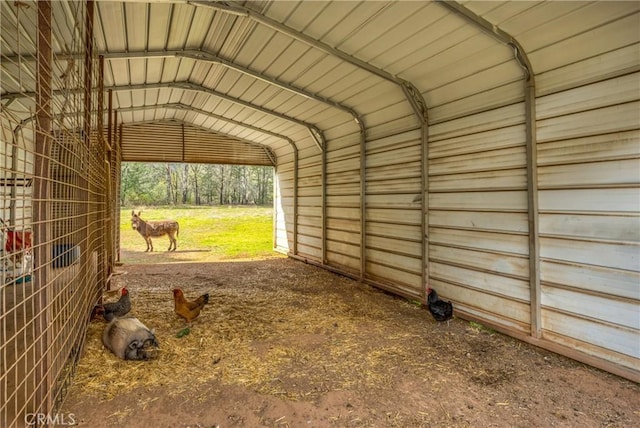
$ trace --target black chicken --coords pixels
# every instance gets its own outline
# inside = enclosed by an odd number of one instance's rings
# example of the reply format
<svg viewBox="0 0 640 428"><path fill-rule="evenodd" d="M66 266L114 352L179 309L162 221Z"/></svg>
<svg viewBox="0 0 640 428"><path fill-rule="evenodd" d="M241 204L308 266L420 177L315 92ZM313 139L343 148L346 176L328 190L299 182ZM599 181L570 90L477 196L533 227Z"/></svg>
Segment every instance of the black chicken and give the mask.
<svg viewBox="0 0 640 428"><path fill-rule="evenodd" d="M440 299L437 293L434 289L428 288L427 292L428 294L428 307L430 312L436 321L448 321L453 318L453 306L451 302Z"/></svg>
<svg viewBox="0 0 640 428"><path fill-rule="evenodd" d="M127 288L122 288L121 293L121 297L117 302L109 303L102 304L97 306L97 313L103 315L104 319L109 322L116 317L121 317L127 314L131 309L131 302L129 294Z"/></svg>

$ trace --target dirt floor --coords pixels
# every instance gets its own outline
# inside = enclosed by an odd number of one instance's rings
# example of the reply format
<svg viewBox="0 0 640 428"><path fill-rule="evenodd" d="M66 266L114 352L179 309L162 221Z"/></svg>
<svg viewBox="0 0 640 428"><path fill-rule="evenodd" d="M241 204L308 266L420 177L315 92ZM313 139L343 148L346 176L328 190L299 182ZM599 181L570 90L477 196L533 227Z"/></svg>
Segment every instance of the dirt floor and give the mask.
<svg viewBox="0 0 640 428"><path fill-rule="evenodd" d="M460 319L438 325L424 307L304 263L284 258L258 261L143 265L123 265L114 285L128 287L134 304L131 314L156 331L162 352L157 360L145 362L120 361L100 344L105 322L93 321L89 326L87 346L61 412L72 415L80 426L155 427L577 427L640 427L640 385L524 343ZM175 337L185 324L173 312L172 288L180 287L190 299L209 291L211 299L187 336Z"/></svg>

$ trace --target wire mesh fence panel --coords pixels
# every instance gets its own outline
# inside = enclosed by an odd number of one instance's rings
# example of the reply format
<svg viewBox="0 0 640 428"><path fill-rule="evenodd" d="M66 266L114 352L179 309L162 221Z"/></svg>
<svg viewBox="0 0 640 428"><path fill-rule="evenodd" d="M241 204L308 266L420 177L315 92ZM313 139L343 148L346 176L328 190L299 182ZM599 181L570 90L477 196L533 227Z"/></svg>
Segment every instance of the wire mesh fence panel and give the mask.
<svg viewBox="0 0 640 428"><path fill-rule="evenodd" d="M111 113L104 110L103 88L100 59L94 55L92 31L93 3L77 2L0 2L1 47L0 98L0 196L2 203L0 214L1 239L0 254L0 426L46 425L56 418L56 410L64 396L83 346L86 329L93 308L108 282L114 261L115 193L120 175L115 132L109 132L112 141L107 140L103 116Z"/></svg>

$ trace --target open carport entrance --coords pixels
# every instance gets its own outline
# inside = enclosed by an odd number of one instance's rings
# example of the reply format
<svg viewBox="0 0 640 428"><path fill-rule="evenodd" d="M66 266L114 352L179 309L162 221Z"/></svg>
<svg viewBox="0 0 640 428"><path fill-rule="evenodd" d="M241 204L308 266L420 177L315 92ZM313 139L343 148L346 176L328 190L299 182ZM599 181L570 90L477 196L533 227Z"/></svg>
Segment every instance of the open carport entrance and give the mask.
<svg viewBox="0 0 640 428"><path fill-rule="evenodd" d="M123 164L120 199L121 207L119 261L123 263L202 262L222 260L253 259L274 256L273 233L273 167L248 165L149 163L128 162ZM174 220L178 222L177 245L176 251L167 252L170 241L166 235L151 238L154 251L148 252L142 232L133 230L131 220L133 210L144 221Z"/></svg>

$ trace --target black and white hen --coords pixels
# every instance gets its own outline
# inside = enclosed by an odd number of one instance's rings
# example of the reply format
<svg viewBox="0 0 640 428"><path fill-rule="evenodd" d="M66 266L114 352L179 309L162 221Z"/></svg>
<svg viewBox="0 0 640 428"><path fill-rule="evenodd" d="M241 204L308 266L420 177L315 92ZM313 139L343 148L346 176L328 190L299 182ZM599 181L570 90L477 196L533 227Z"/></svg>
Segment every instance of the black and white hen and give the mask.
<svg viewBox="0 0 640 428"><path fill-rule="evenodd" d="M429 310L435 320L441 322L448 321L453 318L453 306L451 302L440 299L437 293L434 289L428 288L427 292L428 294L427 301Z"/></svg>

